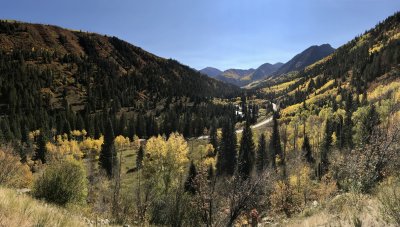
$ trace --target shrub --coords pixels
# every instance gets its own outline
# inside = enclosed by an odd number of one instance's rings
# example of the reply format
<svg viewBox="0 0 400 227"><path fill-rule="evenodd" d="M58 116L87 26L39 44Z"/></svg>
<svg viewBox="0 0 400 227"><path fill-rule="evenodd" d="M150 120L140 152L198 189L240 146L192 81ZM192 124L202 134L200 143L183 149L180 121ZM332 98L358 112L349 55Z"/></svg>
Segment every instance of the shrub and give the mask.
<svg viewBox="0 0 400 227"><path fill-rule="evenodd" d="M11 187L29 187L32 182L32 174L28 166L20 162L20 158L13 154L13 149L9 147L2 147L0 150L0 185Z"/></svg>
<svg viewBox="0 0 400 227"><path fill-rule="evenodd" d="M295 190L291 187L289 183L283 181L279 181L275 183L274 189L270 197L271 205L272 210L276 213L284 213L285 215L289 217L293 214L300 211L301 209L302 196Z"/></svg>
<svg viewBox="0 0 400 227"><path fill-rule="evenodd" d="M391 181L386 182L381 185L379 193L378 192L378 197L381 203L381 208L380 210L382 215L385 220L385 221L395 223L395 224L400 225L400 179L396 179Z"/></svg>
<svg viewBox="0 0 400 227"><path fill-rule="evenodd" d="M86 173L84 168L82 164L77 161L73 160L69 160L67 161L63 161L47 167L44 172L36 181L34 185L34 195L38 198L44 199L49 202L51 202L60 205L65 205L68 203L78 203L83 202L87 195L87 186Z"/></svg>

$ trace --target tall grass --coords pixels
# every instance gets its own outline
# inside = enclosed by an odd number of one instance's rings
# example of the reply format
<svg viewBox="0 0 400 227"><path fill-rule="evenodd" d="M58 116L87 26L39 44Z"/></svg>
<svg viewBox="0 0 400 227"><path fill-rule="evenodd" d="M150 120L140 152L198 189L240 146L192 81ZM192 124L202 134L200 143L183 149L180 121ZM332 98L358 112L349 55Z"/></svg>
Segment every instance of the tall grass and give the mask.
<svg viewBox="0 0 400 227"><path fill-rule="evenodd" d="M70 213L66 210L34 199L26 195L16 193L15 191L10 189L0 188L0 226L16 226L20 227L31 226L60 226L73 227L86 226L83 219Z"/></svg>

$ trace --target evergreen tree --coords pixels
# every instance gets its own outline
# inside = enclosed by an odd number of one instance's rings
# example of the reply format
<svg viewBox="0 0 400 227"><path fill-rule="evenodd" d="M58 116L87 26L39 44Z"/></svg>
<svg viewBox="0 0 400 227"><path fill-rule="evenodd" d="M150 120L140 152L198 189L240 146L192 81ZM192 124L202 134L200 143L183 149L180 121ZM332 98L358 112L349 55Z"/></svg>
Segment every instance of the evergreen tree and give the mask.
<svg viewBox="0 0 400 227"><path fill-rule="evenodd" d="M325 123L324 134L321 150L320 154L320 158L319 175L320 177L324 175L328 170L329 161L328 158L328 154L330 150L332 142L332 136L331 123L329 119L327 119Z"/></svg>
<svg viewBox="0 0 400 227"><path fill-rule="evenodd" d="M113 128L110 118L108 120L104 137L104 143L103 143L99 157L99 163L100 167L104 169L109 177L113 177L115 166L116 168L117 162L117 157L116 150L114 144L114 138L115 140Z"/></svg>
<svg viewBox="0 0 400 227"><path fill-rule="evenodd" d="M209 142L214 148L214 153L216 154L218 150L218 144L217 129L215 125L216 124L213 124L210 129Z"/></svg>
<svg viewBox="0 0 400 227"><path fill-rule="evenodd" d="M248 116L247 103L246 101L247 99L245 95L242 95L241 98L241 104L242 112L245 116L246 117Z"/></svg>
<svg viewBox="0 0 400 227"><path fill-rule="evenodd" d="M254 145L252 131L250 127L250 123L247 119L242 135L240 143L239 155L238 160L238 171L239 175L245 179L247 179L251 174L253 168L254 160Z"/></svg>
<svg viewBox="0 0 400 227"><path fill-rule="evenodd" d="M221 142L220 149L218 153L217 164L217 175L221 176L222 175L228 175L232 176L235 170L236 162L237 164L237 157L236 153L237 145L236 131L235 133L234 123L228 118L224 124L223 128L222 129L222 137Z"/></svg>
<svg viewBox="0 0 400 227"><path fill-rule="evenodd" d="M127 133L126 134L127 120L125 114L123 113L120 118L119 120L118 127L118 135L123 135L124 137Z"/></svg>
<svg viewBox="0 0 400 227"><path fill-rule="evenodd" d="M344 146L344 122L343 117L339 115L338 117L338 121L337 121L335 130L337 138L337 140L336 144L339 149L342 149Z"/></svg>
<svg viewBox="0 0 400 227"><path fill-rule="evenodd" d="M308 92L312 92L312 91L315 87L314 79L311 79L308 85L307 90Z"/></svg>
<svg viewBox="0 0 400 227"><path fill-rule="evenodd" d="M136 132L139 138L147 138L146 126L146 122L144 116L141 114L139 114L136 121Z"/></svg>
<svg viewBox="0 0 400 227"><path fill-rule="evenodd" d="M40 131L40 133L37 140L37 146L33 160L41 160L42 164L46 163L46 159L47 149L46 147L47 139L46 131L43 127Z"/></svg>
<svg viewBox="0 0 400 227"><path fill-rule="evenodd" d="M69 139L70 136L71 130L71 128L70 123L66 120L64 121L63 134L67 134Z"/></svg>
<svg viewBox="0 0 400 227"><path fill-rule="evenodd" d="M14 138L14 136L10 128L9 122L8 119L5 119L1 120L1 129L3 133L5 141L9 142L10 141Z"/></svg>
<svg viewBox="0 0 400 227"><path fill-rule="evenodd" d="M196 184L196 180L197 172L196 168L193 162L194 161L192 161L189 168L189 171L187 179L185 182L184 187L185 191L190 193L191 194L195 194L197 190Z"/></svg>
<svg viewBox="0 0 400 227"><path fill-rule="evenodd" d="M97 116L96 115L94 122L94 137L95 139L99 139L101 137L101 133L100 124Z"/></svg>
<svg viewBox="0 0 400 227"><path fill-rule="evenodd" d="M207 172L207 180L211 181L214 177L215 173L214 172L214 167L210 164L208 169Z"/></svg>
<svg viewBox="0 0 400 227"><path fill-rule="evenodd" d="M27 143L29 140L29 131L26 125L27 124L21 124L21 142L23 143Z"/></svg>
<svg viewBox="0 0 400 227"><path fill-rule="evenodd" d="M265 169L268 167L268 157L266 147L266 142L265 135L262 133L259 138L257 149L257 159L256 164L258 172L260 173Z"/></svg>
<svg viewBox="0 0 400 227"><path fill-rule="evenodd" d="M10 123L12 133L13 135L13 139L20 140L21 138L21 126L19 120L14 118L15 119L11 119L11 125Z"/></svg>
<svg viewBox="0 0 400 227"><path fill-rule="evenodd" d="M307 163L311 164L315 161L313 157L311 147L308 136L305 133L304 135L304 140L302 146L302 150L304 159Z"/></svg>
<svg viewBox="0 0 400 227"><path fill-rule="evenodd" d="M81 130L85 128L85 124L83 119L81 115L79 114L78 113L76 124L76 128L77 130Z"/></svg>
<svg viewBox="0 0 400 227"><path fill-rule="evenodd" d="M376 110L375 105L371 104L368 112L366 118L363 119L366 121L362 122L362 123L364 127L363 128L365 129L362 138L362 142L363 144L367 144L369 142L370 138L373 133L375 128L380 122L379 115L377 111Z"/></svg>
<svg viewBox="0 0 400 227"><path fill-rule="evenodd" d="M345 115L343 129L343 137L342 135L343 143L344 147L351 148L349 149L353 148L353 135L352 131L353 127L352 117L353 109L353 102L352 100L353 98L351 93L350 92L347 96L346 100L345 111L346 112Z"/></svg>
<svg viewBox="0 0 400 227"><path fill-rule="evenodd" d="M87 125L86 123L87 129L87 131L89 136L94 138L95 136L95 128L94 121L93 117L89 117L89 116L85 119L87 119Z"/></svg>
<svg viewBox="0 0 400 227"><path fill-rule="evenodd" d="M136 166L137 170L141 169L143 165L144 151L143 147L141 146L140 146L137 154L136 161Z"/></svg>
<svg viewBox="0 0 400 227"><path fill-rule="evenodd" d="M128 132L128 136L130 139L134 139L133 138L136 133L136 125L134 119L134 117L132 117L129 121Z"/></svg>
<svg viewBox="0 0 400 227"><path fill-rule="evenodd" d="M279 127L278 123L277 118L278 117L276 113L274 113L273 118L273 129L270 141L269 148L269 149L271 153L271 159L272 167L275 168L276 168L276 158L279 157L280 161L280 163L278 164L283 165L284 163L284 156L283 154L280 140Z"/></svg>
<svg viewBox="0 0 400 227"><path fill-rule="evenodd" d="M0 143L4 143L5 142L5 138L2 130L0 128Z"/></svg>

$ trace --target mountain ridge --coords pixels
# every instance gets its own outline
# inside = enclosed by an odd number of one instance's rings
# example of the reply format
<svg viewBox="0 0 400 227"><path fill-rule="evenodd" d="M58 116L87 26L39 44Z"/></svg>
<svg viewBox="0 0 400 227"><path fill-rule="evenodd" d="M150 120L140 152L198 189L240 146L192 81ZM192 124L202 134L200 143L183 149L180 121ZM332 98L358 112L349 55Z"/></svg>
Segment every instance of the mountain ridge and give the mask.
<svg viewBox="0 0 400 227"><path fill-rule="evenodd" d="M293 57L288 62L284 63L278 62L274 64L269 63L265 63L261 65L255 69L229 69L222 71L212 67L207 67L199 71L212 78L228 83L243 87L260 80L268 79L270 77L277 77L284 74L294 71L299 71L333 53L335 49L329 44L323 44L321 45L314 45L309 47ZM211 71L209 70L214 69Z"/></svg>
<svg viewBox="0 0 400 227"><path fill-rule="evenodd" d="M107 122L110 118L116 132L119 118L131 123L130 129L123 129L124 136L136 133L142 137L178 131L178 123L167 126L167 118L181 119L190 125L193 121L201 122L196 129L185 130L186 136L201 134L204 127L209 127L213 113L217 111L219 117L227 113L224 106L212 103L212 98L223 98L235 96L241 91L238 87L210 78L175 60L162 58L118 38L117 37L64 29L58 26L0 21L0 116L0 124L13 125L9 135L21 136L20 130L22 126L30 130L36 130L40 128L56 129L59 133L85 128L91 136L104 134L105 128L102 122ZM209 111L198 111L202 108L208 108Z"/></svg>
<svg viewBox="0 0 400 227"><path fill-rule="evenodd" d="M286 63L281 66L274 74L274 76L277 76L288 73L292 71L296 71L301 70L310 65L316 62L333 53L335 49L329 44L323 44L321 45L315 45L311 46L293 57L293 58Z"/></svg>

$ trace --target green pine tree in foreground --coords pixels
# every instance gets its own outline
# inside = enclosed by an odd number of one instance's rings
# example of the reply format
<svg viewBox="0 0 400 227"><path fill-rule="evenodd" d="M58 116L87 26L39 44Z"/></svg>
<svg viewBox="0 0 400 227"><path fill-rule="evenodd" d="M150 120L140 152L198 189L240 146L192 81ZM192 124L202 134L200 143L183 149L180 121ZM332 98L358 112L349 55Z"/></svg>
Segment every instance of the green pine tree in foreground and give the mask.
<svg viewBox="0 0 400 227"><path fill-rule="evenodd" d="M242 134L240 145L238 161L238 171L239 175L245 179L247 179L251 174L253 168L254 158L254 145L252 133L250 126L250 122L246 120L246 124Z"/></svg>
<svg viewBox="0 0 400 227"><path fill-rule="evenodd" d="M110 118L108 120L104 137L104 142L102 146L99 158L99 163L100 167L104 169L109 177L113 177L115 167L117 166L117 161L118 163L116 151L114 144L114 138L115 140L113 128Z"/></svg>

